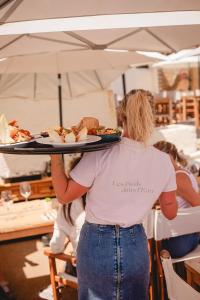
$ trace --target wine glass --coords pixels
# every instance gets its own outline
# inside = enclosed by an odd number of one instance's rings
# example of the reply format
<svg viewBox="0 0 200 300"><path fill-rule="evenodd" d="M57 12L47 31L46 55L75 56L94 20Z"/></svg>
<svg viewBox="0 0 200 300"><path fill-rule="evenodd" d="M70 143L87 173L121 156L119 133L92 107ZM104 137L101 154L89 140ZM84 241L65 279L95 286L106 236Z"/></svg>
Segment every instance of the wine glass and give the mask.
<svg viewBox="0 0 200 300"><path fill-rule="evenodd" d="M5 190L1 192L1 202L2 200L5 205L8 211L9 209L10 211L11 206L13 202L13 200L12 191L10 190Z"/></svg>
<svg viewBox="0 0 200 300"><path fill-rule="evenodd" d="M28 201L28 199L31 193L31 186L29 182L21 182L20 185L20 193L23 198L25 198L25 201Z"/></svg>

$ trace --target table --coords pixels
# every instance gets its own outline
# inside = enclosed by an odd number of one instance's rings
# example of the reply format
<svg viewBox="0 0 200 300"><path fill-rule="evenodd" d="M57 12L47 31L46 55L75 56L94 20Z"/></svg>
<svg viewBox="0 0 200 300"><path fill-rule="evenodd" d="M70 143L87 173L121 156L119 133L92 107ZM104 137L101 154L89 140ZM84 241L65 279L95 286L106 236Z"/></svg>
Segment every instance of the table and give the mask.
<svg viewBox="0 0 200 300"><path fill-rule="evenodd" d="M57 210L50 208L45 200L34 200L32 201L17 203L13 204L10 209L9 209L4 206L0 206L0 241L10 240L25 237L43 234L50 233L53 231L53 225L57 215Z"/></svg>
<svg viewBox="0 0 200 300"><path fill-rule="evenodd" d="M30 183L31 187L31 194L29 198L30 199L35 199L49 197L55 197L55 193L53 188L52 179L51 177L43 177L43 178L39 180L27 181ZM16 182L18 183L8 183L0 185L0 193L4 190L11 190L14 196L15 195L17 197L15 201L20 200L24 199L23 198L20 194L19 190L20 182Z"/></svg>
<svg viewBox="0 0 200 300"><path fill-rule="evenodd" d="M187 261L186 260L184 264L185 264L187 275L187 283L192 286L195 287L195 285L199 285L200 287L200 258L195 258L197 259L192 259Z"/></svg>

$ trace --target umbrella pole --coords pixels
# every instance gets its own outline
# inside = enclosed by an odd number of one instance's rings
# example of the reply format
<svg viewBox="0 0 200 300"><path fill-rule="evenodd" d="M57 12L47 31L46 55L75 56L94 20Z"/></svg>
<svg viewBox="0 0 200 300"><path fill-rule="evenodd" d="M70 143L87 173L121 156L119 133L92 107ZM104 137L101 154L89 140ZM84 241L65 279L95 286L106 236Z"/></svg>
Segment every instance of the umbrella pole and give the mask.
<svg viewBox="0 0 200 300"><path fill-rule="evenodd" d="M197 64L198 70L198 88L200 91L200 56L198 56L198 66ZM199 95L199 94L198 93L198 95Z"/></svg>
<svg viewBox="0 0 200 300"><path fill-rule="evenodd" d="M126 91L127 93L126 88L126 80L125 73L123 73L122 76L122 82L123 92L124 98L126 95Z"/></svg>
<svg viewBox="0 0 200 300"><path fill-rule="evenodd" d="M59 109L59 123L62 128L63 126L63 114L62 99L62 88L61 79L61 75L59 72L57 76L58 80L58 93ZM64 156L62 153L62 157L64 163Z"/></svg>
<svg viewBox="0 0 200 300"><path fill-rule="evenodd" d="M62 99L62 90L61 79L61 75L60 72L57 76L58 80L58 93L59 109L59 123L62 128L63 125L63 114Z"/></svg>

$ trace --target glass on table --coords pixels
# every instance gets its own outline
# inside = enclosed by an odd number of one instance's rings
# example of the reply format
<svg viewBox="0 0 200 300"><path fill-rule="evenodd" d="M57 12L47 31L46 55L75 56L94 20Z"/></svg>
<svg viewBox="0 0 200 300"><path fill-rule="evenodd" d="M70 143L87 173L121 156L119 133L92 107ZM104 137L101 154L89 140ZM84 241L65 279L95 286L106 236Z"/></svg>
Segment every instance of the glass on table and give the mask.
<svg viewBox="0 0 200 300"><path fill-rule="evenodd" d="M21 182L20 185L20 192L21 196L26 200L24 201L28 201L28 199L31 193L31 186L29 182Z"/></svg>
<svg viewBox="0 0 200 300"><path fill-rule="evenodd" d="M9 209L10 211L11 206L13 203L13 198L12 191L10 190L5 190L1 192L1 200L6 207L8 211Z"/></svg>

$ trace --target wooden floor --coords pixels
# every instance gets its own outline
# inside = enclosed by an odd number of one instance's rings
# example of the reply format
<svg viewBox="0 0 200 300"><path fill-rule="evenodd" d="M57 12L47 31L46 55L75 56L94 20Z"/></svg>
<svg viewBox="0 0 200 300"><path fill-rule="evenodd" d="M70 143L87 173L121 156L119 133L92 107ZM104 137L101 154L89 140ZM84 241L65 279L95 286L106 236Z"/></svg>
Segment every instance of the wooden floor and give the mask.
<svg viewBox="0 0 200 300"><path fill-rule="evenodd" d="M36 238L30 238L9 242L5 242L0 244L0 258L1 270L5 278L9 281L11 290L15 296L16 300L37 300L41 299L38 295L39 291L45 288L50 284L49 275L49 269L48 264L47 257L43 255L43 245L39 236ZM77 293L72 289L65 289L63 299L68 300L77 300Z"/></svg>

